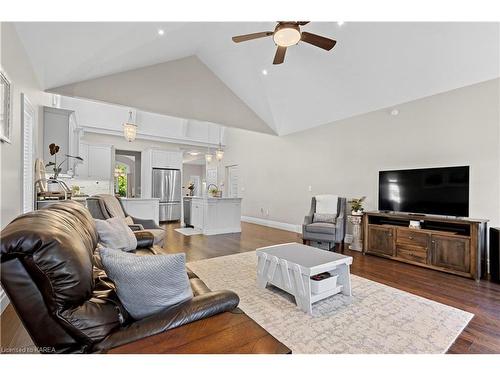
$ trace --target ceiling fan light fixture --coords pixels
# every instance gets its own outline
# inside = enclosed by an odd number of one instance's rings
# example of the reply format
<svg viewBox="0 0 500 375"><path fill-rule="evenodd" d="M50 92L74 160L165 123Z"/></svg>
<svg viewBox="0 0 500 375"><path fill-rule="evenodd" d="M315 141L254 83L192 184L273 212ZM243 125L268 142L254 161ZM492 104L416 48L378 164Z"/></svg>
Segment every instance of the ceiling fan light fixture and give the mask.
<svg viewBox="0 0 500 375"><path fill-rule="evenodd" d="M279 25L276 29L273 35L273 39L276 45L283 47L288 47L297 44L301 39L301 35L300 31L298 27L294 25Z"/></svg>

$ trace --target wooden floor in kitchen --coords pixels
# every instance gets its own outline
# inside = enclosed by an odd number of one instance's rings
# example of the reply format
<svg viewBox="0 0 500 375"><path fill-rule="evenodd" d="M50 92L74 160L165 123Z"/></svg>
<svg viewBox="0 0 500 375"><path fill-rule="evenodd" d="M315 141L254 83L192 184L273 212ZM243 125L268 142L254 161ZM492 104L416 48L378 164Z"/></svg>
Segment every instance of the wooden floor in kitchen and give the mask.
<svg viewBox="0 0 500 375"><path fill-rule="evenodd" d="M362 254L346 250L345 253L354 256L354 261L351 270L353 274L375 281L439 302L473 313L475 316L448 351L450 353L500 353L500 285L485 281L476 282L472 280L390 260ZM199 235L185 236L175 231L177 224L166 225L167 242L164 248L166 253L187 252L187 262L191 261L251 251L259 247L288 242L302 242L299 234L242 222L242 234L206 236ZM1 316L1 342L2 352L8 352L11 348L31 346L33 344L23 327L13 308L9 305Z"/></svg>

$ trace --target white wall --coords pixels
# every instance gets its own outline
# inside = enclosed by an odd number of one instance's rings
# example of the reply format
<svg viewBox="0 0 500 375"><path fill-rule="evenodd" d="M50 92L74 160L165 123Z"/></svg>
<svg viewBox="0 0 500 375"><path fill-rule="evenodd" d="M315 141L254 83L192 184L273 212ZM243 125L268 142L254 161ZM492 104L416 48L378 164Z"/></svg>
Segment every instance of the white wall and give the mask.
<svg viewBox="0 0 500 375"><path fill-rule="evenodd" d="M38 141L35 147L35 157L41 157L44 147L42 138L43 130L43 117L42 106L50 103L50 95L41 91L25 51L12 24L3 22L1 26L1 64L12 83L12 121L11 144L5 143L0 143L1 153L1 171L0 175L1 189L0 205L1 209L0 220L0 227L2 228L21 212L22 203L21 186L22 179L21 140L21 93L25 93L35 108L37 124L35 129L34 139Z"/></svg>
<svg viewBox="0 0 500 375"><path fill-rule="evenodd" d="M194 55L189 57L109 75L52 89L53 91L66 96L85 98L137 108L147 112L204 121L274 134L273 130L259 117L237 96L207 67Z"/></svg>
<svg viewBox="0 0 500 375"><path fill-rule="evenodd" d="M11 143L0 143L1 163L0 184L0 228L4 228L11 220L22 212L22 192L21 185L22 181L21 138L21 93L25 93L35 108L37 119L37 126L34 130L34 139L39 140L36 145L35 157L41 157L43 146L42 142L43 126L43 117L41 107L48 102L49 96L41 91L31 66L13 25L5 22L0 24L1 57L0 64L12 83L12 119ZM7 299L0 287L0 312L4 309L7 303Z"/></svg>
<svg viewBox="0 0 500 375"><path fill-rule="evenodd" d="M366 208L377 209L378 175L379 170L428 167L470 165L471 170L470 205L470 216L490 219L492 224L498 226L500 222L500 150L499 79L497 79L399 105L399 116L390 116L390 110L380 110L286 136L278 137L228 128L226 132L227 149L218 173L223 173L225 165L238 164L240 173L240 193L242 197L242 215L263 218L293 224L301 224L308 209L312 194L333 193L348 197L367 196ZM261 209L269 212L269 216L262 215ZM310 184L312 191L307 191Z"/></svg>

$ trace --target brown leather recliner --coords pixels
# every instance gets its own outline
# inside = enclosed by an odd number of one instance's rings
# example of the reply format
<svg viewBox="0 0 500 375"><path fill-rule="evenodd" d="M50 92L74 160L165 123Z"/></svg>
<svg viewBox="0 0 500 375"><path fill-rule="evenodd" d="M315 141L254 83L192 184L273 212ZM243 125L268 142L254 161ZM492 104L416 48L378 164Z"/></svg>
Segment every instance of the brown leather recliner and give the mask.
<svg viewBox="0 0 500 375"><path fill-rule="evenodd" d="M189 274L194 297L141 320L133 320L118 299L113 284L102 271L95 267L94 253L98 238L93 220L87 209L78 203L69 201L55 204L41 210L22 215L12 221L1 233L0 255L1 269L1 284L36 346L44 348L44 352L71 353L78 352L82 353L105 352L109 349L223 312L233 310L239 303L238 295L230 291L211 292L195 275ZM140 247L151 245L153 238L149 233L138 233Z"/></svg>

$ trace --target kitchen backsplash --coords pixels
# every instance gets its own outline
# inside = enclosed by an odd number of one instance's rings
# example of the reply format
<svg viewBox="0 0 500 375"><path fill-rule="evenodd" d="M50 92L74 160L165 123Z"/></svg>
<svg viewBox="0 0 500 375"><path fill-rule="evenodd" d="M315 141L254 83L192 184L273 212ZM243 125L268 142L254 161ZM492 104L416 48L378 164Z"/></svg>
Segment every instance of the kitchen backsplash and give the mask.
<svg viewBox="0 0 500 375"><path fill-rule="evenodd" d="M66 182L69 188L76 185L80 186L80 194L84 194L90 196L98 194L110 194L112 191L112 182L108 180L89 180L74 178L76 179L72 179L66 180Z"/></svg>

